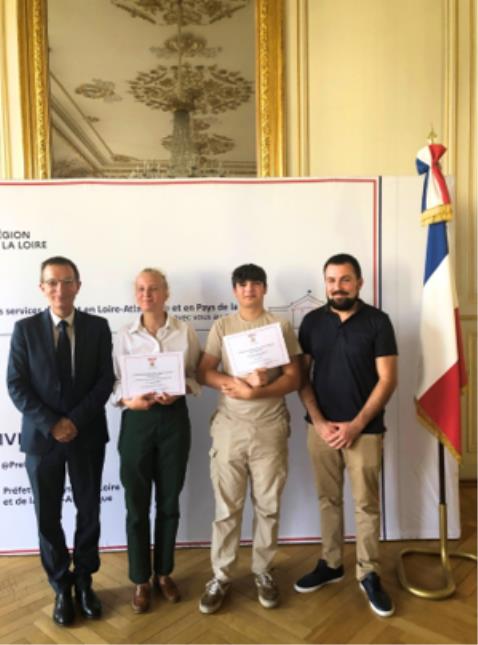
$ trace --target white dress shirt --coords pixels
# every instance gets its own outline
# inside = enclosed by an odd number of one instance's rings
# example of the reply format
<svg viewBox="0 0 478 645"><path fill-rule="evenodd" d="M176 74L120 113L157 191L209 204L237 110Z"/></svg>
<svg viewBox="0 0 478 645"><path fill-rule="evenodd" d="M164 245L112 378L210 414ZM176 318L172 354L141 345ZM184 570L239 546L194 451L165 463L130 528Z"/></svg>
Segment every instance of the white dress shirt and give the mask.
<svg viewBox="0 0 478 645"><path fill-rule="evenodd" d="M113 360L116 380L111 398L112 405L121 406L120 402L123 397L121 382L121 357L125 355L138 354L154 354L164 352L183 351L186 383L192 394L196 395L200 393L201 388L196 379L196 369L200 356L201 351L197 334L190 325L168 314L165 324L160 328L155 336L149 333L142 324L141 315L133 322L121 328L115 336L113 344Z"/></svg>

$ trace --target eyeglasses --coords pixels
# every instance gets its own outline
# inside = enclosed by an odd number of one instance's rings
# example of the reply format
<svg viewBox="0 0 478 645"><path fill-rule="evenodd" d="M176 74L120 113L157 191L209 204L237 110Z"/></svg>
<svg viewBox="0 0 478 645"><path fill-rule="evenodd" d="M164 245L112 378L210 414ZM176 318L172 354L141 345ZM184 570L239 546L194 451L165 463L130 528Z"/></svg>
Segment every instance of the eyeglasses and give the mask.
<svg viewBox="0 0 478 645"><path fill-rule="evenodd" d="M46 285L47 287L52 289L57 288L61 283L65 287L70 288L74 286L77 282L75 278L67 278L63 279L50 279L42 281L42 284Z"/></svg>

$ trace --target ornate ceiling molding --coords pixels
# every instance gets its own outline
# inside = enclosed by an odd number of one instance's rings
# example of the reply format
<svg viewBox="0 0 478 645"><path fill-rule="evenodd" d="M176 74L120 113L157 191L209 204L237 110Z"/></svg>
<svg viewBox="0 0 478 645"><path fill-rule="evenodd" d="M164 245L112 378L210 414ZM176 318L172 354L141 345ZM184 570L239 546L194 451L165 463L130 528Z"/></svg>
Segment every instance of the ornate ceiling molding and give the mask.
<svg viewBox="0 0 478 645"><path fill-rule="evenodd" d="M94 168L98 171L105 166L114 163L114 154L100 136L89 119L79 108L73 97L68 93L52 72L50 74L51 96L50 106L51 118L51 124L71 147ZM55 159L55 166L59 160Z"/></svg>
<svg viewBox="0 0 478 645"><path fill-rule="evenodd" d="M121 101L122 97L115 92L115 83L111 81L106 81L95 78L90 82L86 82L75 88L75 93L93 99L102 99L106 102L114 102Z"/></svg>
<svg viewBox="0 0 478 645"><path fill-rule="evenodd" d="M243 103L249 100L253 92L253 83L244 79L240 73L226 70L215 65L205 66L185 63L181 66L175 65L168 67L160 65L148 72L140 72L134 80L128 82L130 90L136 100L143 103L150 108L164 111L173 112L178 109L184 109L204 114L216 114L230 110L235 110Z"/></svg>
<svg viewBox="0 0 478 645"><path fill-rule="evenodd" d="M173 58L177 59L178 55L189 57L215 57L222 51L222 47L208 47L206 38L190 32L183 32L183 33L175 35L165 40L163 47L150 47L150 51L155 54L158 58Z"/></svg>
<svg viewBox="0 0 478 645"><path fill-rule="evenodd" d="M128 12L131 17L142 19L154 24L167 25L174 25L180 21L183 25L190 25L211 24L224 18L229 18L237 11L245 7L250 0L128 0L110 0L113 5Z"/></svg>

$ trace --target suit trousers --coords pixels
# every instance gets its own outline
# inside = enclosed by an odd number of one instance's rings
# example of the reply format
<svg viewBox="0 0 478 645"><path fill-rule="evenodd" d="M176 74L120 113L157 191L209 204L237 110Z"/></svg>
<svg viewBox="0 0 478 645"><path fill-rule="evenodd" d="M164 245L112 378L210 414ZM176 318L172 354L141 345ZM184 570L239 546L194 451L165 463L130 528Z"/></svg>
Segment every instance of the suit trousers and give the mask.
<svg viewBox="0 0 478 645"><path fill-rule="evenodd" d="M100 532L100 508L101 480L106 446L102 443L90 450L77 447L74 440L71 444L55 442L52 449L45 455L26 454L26 468L32 487L38 527L41 560L51 585L58 592L69 588L73 583L84 588L91 585L91 575L99 569L100 562L98 548ZM70 556L61 522L66 470L69 476L73 501L77 509L73 551L74 572L70 572Z"/></svg>
<svg viewBox="0 0 478 645"><path fill-rule="evenodd" d="M191 441L190 422L184 396L167 406L156 405L146 411L124 410L118 446L121 460L120 473L125 492L125 500L127 513L126 524L128 546L129 578L137 585L148 581L152 572L150 550L151 546L150 513L152 490L154 484L156 509L154 527L153 572L159 575L169 575L174 567L174 550L180 514L179 507L179 498L184 482Z"/></svg>
<svg viewBox="0 0 478 645"><path fill-rule="evenodd" d="M383 434L361 434L349 448L337 450L331 447L318 436L313 426L308 424L308 449L313 463L319 500L322 540L322 556L329 566L335 568L342 564L344 535L343 516L343 495L344 469L347 469L355 505L356 547L356 576L359 581L372 571L380 573L379 547L380 527L379 478L382 458Z"/></svg>
<svg viewBox="0 0 478 645"><path fill-rule="evenodd" d="M256 574L264 573L270 570L277 548L280 500L287 476L289 422L286 418L263 424L254 424L241 420L228 418L223 412L217 412L211 425L212 445L210 453L210 469L215 498L215 517L212 527L211 561L214 575L222 581L230 580L234 563L237 558L240 539L242 517L248 483L250 481L253 512L252 572Z"/></svg>

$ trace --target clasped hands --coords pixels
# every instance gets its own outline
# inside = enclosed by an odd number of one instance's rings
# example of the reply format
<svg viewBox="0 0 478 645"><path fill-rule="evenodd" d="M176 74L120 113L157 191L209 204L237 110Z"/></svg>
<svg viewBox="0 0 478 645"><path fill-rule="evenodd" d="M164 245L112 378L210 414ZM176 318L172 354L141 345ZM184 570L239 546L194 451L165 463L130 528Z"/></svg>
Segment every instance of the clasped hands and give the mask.
<svg viewBox="0 0 478 645"><path fill-rule="evenodd" d="M255 398L256 389L264 386L268 384L268 372L266 368L259 368L250 373L246 376L241 378L237 377L230 377L221 387L222 393L231 398L246 400L249 400Z"/></svg>
<svg viewBox="0 0 478 645"><path fill-rule="evenodd" d="M350 448L361 431L361 429L354 420L350 421L337 422L335 421L324 420L318 423L314 423L314 427L318 435L330 446L335 449Z"/></svg>
<svg viewBox="0 0 478 645"><path fill-rule="evenodd" d="M50 430L51 434L55 440L61 443L68 443L74 439L77 435L78 431L74 423L69 419L63 416Z"/></svg>
<svg viewBox="0 0 478 645"><path fill-rule="evenodd" d="M172 395L162 392L158 393L154 392L149 392L127 399L123 399L122 401L125 406L132 410L149 410L154 404L166 405L170 405L176 401L179 397L178 395Z"/></svg>

